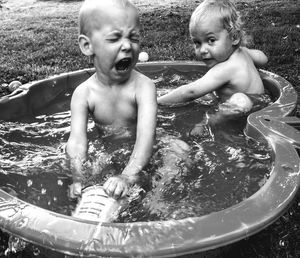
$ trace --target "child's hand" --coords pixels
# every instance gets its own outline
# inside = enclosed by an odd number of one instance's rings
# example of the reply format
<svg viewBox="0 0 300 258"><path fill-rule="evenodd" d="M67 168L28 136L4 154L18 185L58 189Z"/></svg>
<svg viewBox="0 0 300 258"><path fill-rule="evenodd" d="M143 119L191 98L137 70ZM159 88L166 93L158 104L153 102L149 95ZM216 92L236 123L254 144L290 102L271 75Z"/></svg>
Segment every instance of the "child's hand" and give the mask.
<svg viewBox="0 0 300 258"><path fill-rule="evenodd" d="M119 175L117 176L113 176L108 179L104 184L103 187L107 194L112 197L116 199L122 198L125 197L128 192L130 185L131 187L131 181L130 183L129 177L123 175Z"/></svg>
<svg viewBox="0 0 300 258"><path fill-rule="evenodd" d="M76 182L72 184L69 187L69 194L70 198L75 199L81 196L82 188L82 186L80 182Z"/></svg>

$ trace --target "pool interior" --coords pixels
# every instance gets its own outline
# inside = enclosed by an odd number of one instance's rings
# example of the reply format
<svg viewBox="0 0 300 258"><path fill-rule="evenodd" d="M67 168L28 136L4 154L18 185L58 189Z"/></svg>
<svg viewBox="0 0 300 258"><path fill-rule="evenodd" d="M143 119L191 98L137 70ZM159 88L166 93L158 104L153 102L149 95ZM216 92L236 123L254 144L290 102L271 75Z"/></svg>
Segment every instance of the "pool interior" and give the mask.
<svg viewBox="0 0 300 258"><path fill-rule="evenodd" d="M271 170L272 160L269 148L265 142L259 142L246 138L243 131L246 123L246 117L231 121L226 121L216 126L204 125L202 130L195 134L190 134L195 124L205 121L207 114L215 112L217 102L212 98L203 98L182 107L167 107L159 109L157 133L158 138L153 157L144 172L151 177L144 186L147 193L133 201L129 205L120 215L117 222L126 222L180 219L200 216L227 208L246 199L257 191L266 181ZM50 104L35 111L33 115L26 115L16 121L4 122L0 124L1 165L0 172L0 188L21 199L37 206L66 215L71 215L77 203L68 197L68 186L71 182L71 175L65 155L64 148L68 138L70 121L69 103L73 89L67 88L57 95ZM90 161L86 163L86 184L103 183L107 177L123 168L129 158L134 139L112 141L104 141L99 137L98 130L90 119L88 129ZM200 77L204 72L180 72L171 70L148 73L147 75L155 81L159 95L172 88ZM188 154L187 159L176 163L172 173L167 169L161 169L163 157L167 155L169 150L162 147L165 136L172 138L179 139L189 144L191 150ZM110 158L108 164L99 175L99 157L105 155ZM108 130L104 130L104 139L112 133ZM105 152L110 148L110 153Z"/></svg>
<svg viewBox="0 0 300 258"><path fill-rule="evenodd" d="M213 161L220 162L218 154L225 154L232 158L233 168L240 170L244 165L244 154L248 155L246 149L250 146L261 150L253 159L271 168L264 177L254 182L255 186L246 180L246 191L241 194L241 203L234 194L224 201L229 205L231 200L235 200L239 203L224 209L218 204L221 211L212 212L207 215L176 220L164 220L164 218L178 218L195 212L199 214L205 210L196 203L195 209L179 204L174 208L167 198L175 196L171 182L180 190L179 180L186 180L184 187L190 191L190 183L202 185L209 184L196 170L194 177L186 174L186 162L176 163L175 170L181 172L172 174L172 178L150 174L153 169L147 170L154 180L150 180L160 191L154 192L150 185L148 189L150 194L132 202L136 205L146 204L141 209L142 213L136 214L134 209L122 212L119 221L151 220L160 217L163 221L155 221L132 223L104 223L99 227L91 222L83 221L41 209L36 206L26 204L11 195L23 195L25 200L29 199L37 205L66 214L70 213L76 204L68 199L67 194L70 178L69 171L64 158L64 144L67 140L69 129L64 123L69 124L69 99L74 87L94 73L91 68L34 83L32 89L29 84L0 101L1 106L6 112L0 114L1 119L7 121L2 123L1 132L5 132L15 149L12 160L7 159L3 164L5 169L14 163L16 165L12 172L2 171L3 176L14 177L23 182L15 184L15 180L7 181L6 186L2 186L10 195L0 192L2 201L1 221L3 229L21 238L11 236L9 240L7 234L0 234L2 250L9 246L5 252L20 248L20 255L39 256L41 250L45 257L65 257L63 253L84 256L137 256L170 257L188 254L201 255L205 251L218 248L246 238L260 231L278 219L289 206L299 186L299 158L294 146L300 143L300 134L285 124L299 124L299 120L289 116L295 108L296 95L292 86L281 77L261 70L265 87L269 90L275 102L261 111L252 114L245 120L241 119L239 129L230 123L214 128L204 126L200 134L191 134L190 128L194 122L202 121L206 111L208 106L214 104L208 99L203 99L198 103L189 103L189 107L197 109L203 115L197 116L190 113L183 107L176 108L176 112L171 108L161 110L159 117L158 137L162 131L186 141L192 146L192 151L188 158L196 158L198 153L202 160L200 168L208 169L207 176L218 176L225 181L229 178L239 183L242 178L233 178L233 173L218 174L220 168L209 170ZM185 75L192 74L198 78L197 70L204 72L203 65L192 62L161 62L151 63L137 65L160 86L159 92L165 92L164 76L175 85L188 80ZM91 162L87 162L88 180L106 180L101 177L95 177L93 171L99 163L92 165L94 160L105 154L102 143L96 136L97 132L91 122L88 136L95 140L90 146ZM26 164L18 157L25 157L22 151L29 147L30 137L37 144L36 148L48 154L41 157L29 148L29 157ZM215 152L211 150L209 155L205 155L195 142L200 142L208 150L215 139L225 140ZM121 147L116 153L114 162L122 167L122 161L119 157L129 155ZM166 156L161 149L151 165L158 171L162 172L157 161ZM11 143L3 137L0 144L7 147ZM147 205L156 211L149 214L149 210L143 210ZM198 159L189 170L197 169ZM185 193L180 192L179 198L186 198ZM163 210L161 205L155 205L163 202L167 208ZM172 126L176 128L176 134L169 130ZM35 245L29 245L20 239L27 240ZM223 143L230 146L226 153ZM204 196L200 188L195 193ZM41 165L48 170L40 172ZM9 157L10 151L6 150L5 157ZM9 137L9 129L13 132L13 137ZM20 142L14 141L14 137L19 137ZM238 139L241 134L244 144ZM244 178L249 179L244 173L240 173ZM42 137L38 135L40 131L44 132ZM54 121L54 129L49 127ZM260 191L254 190L262 185ZM22 164L28 165L22 170ZM20 130L25 136L20 137ZM43 140L49 143L44 146ZM242 161L238 160L241 153ZM239 137L232 137L235 133ZM179 71L180 76L175 75ZM258 140L259 146L255 146Z"/></svg>

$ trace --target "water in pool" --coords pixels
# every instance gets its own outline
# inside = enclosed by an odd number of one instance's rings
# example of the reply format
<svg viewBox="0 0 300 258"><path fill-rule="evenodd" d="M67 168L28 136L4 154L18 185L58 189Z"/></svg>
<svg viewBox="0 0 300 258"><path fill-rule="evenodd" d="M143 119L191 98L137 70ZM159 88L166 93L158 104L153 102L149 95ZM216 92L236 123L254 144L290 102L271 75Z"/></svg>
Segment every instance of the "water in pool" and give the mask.
<svg viewBox="0 0 300 258"><path fill-rule="evenodd" d="M157 140L152 160L145 170L146 179L143 185L146 191L142 194L141 198L134 199L126 209L118 217L117 221L122 222L179 219L194 216L199 216L226 208L243 200L257 191L264 183L267 178L272 164L269 149L264 143L259 143L245 137L243 131L246 122L245 118L223 122L214 126L206 125L197 133L193 133L194 126L205 121L207 115L214 112L216 104L213 98L204 98L181 107L168 107L160 108L158 115ZM65 155L64 148L68 138L70 122L70 112L66 109L69 103L71 92L67 92L56 104L43 111L45 115L40 115L22 122L2 122L0 126L0 188L30 203L60 213L70 215L76 206L76 202L68 198L68 186L71 182L71 175ZM91 119L89 123L88 136L90 141L89 146L89 160L86 164L86 184L101 183L112 173L122 170L130 156L134 140L130 135L113 141L106 141L99 137L98 130ZM152 75L161 95L167 90L199 77L199 73L188 77L171 73ZM167 147L178 139L189 146L189 150L179 157L175 157L176 162L168 162L168 158L175 154ZM104 132L104 138L110 139L111 131L106 128ZM103 167L103 160L107 163L101 175L98 168ZM168 165L173 166L169 170Z"/></svg>

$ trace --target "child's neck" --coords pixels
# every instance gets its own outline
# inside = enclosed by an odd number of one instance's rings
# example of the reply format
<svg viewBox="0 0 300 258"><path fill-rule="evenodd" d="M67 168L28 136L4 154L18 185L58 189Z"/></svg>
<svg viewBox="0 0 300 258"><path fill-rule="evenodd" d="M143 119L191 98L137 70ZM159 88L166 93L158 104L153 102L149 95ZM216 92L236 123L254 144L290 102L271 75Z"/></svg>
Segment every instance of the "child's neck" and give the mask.
<svg viewBox="0 0 300 258"><path fill-rule="evenodd" d="M127 81L128 81L128 79L124 79L124 81L122 81L114 80L110 78L107 76L101 76L101 75L99 76L97 72L94 75L94 79L97 85L108 87L110 87L122 85Z"/></svg>
<svg viewBox="0 0 300 258"><path fill-rule="evenodd" d="M229 59L230 57L231 56L239 52L240 48L240 46L238 45L234 46L232 48L232 53L230 54Z"/></svg>
<svg viewBox="0 0 300 258"><path fill-rule="evenodd" d="M105 86L106 87L111 87L117 84L118 83L111 80L108 79L110 78L106 78L98 75L97 71L94 75L94 79L97 85L101 86L101 87Z"/></svg>

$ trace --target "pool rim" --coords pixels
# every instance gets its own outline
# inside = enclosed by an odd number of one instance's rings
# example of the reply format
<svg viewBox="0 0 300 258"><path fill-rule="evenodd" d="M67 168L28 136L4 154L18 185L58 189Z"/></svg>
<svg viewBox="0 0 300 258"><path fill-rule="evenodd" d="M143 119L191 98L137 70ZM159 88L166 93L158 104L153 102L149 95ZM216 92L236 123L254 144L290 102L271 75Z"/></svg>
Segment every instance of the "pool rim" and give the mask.
<svg viewBox="0 0 300 258"><path fill-rule="evenodd" d="M255 139L267 141L271 148L274 156L274 164L269 178L264 186L257 192L242 202L223 210L199 217L188 218L179 220L124 223L103 223L99 224L55 213L29 204L0 190L0 227L13 234L29 242L49 248L66 254L87 256L96 255L106 255L122 257L142 256L163 257L169 257L199 252L217 248L240 240L256 233L269 225L279 218L291 204L299 187L300 180L299 159L295 146L300 138L293 128L282 121L282 118L292 115L296 107L297 99L297 94L292 85L280 76L265 70L259 70L266 83L274 84L279 98L271 106L249 115L245 132L247 136ZM78 76L82 73L93 74L94 68L67 73L24 85L5 100L5 103L27 97L28 92L36 85L45 84L49 85L49 81L62 80L69 76ZM182 70L200 67L204 70L204 64L200 62L180 61L156 62L138 63L137 67L141 70L151 66L154 71L163 70L169 67L176 70L180 66ZM118 235L118 239L104 239L103 235L113 233ZM278 154L289 159L284 161ZM0 98L0 109L3 102ZM292 132L287 135L281 132ZM31 218L33 213L37 218Z"/></svg>

